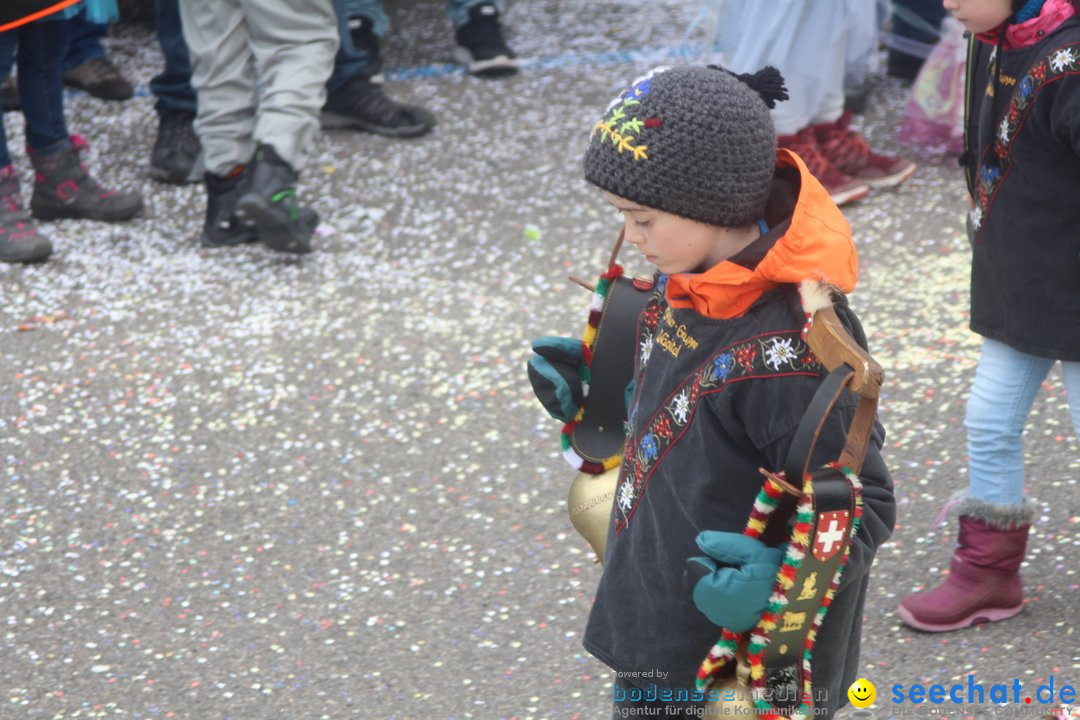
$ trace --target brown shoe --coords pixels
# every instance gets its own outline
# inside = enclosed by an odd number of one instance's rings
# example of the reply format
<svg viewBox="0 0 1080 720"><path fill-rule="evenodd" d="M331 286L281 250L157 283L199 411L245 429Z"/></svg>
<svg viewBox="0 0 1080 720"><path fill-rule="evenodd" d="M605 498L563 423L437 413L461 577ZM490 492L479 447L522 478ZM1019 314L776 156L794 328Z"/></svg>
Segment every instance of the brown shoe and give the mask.
<svg viewBox="0 0 1080 720"><path fill-rule="evenodd" d="M64 73L63 80L66 85L82 89L98 99L120 101L130 99L134 93L133 86L106 57L95 57Z"/></svg>
<svg viewBox="0 0 1080 720"><path fill-rule="evenodd" d="M912 176L916 169L916 164L906 158L874 152L860 133L850 128L851 112L844 112L837 121L812 126L818 146L825 158L839 170L866 183L873 188L883 188L897 186Z"/></svg>
<svg viewBox="0 0 1080 720"><path fill-rule="evenodd" d="M792 151L802 159L811 173L825 188L838 206L853 202L862 198L869 194L870 189L867 183L843 173L829 162L818 147L812 128L808 126L794 135L778 136L778 145Z"/></svg>

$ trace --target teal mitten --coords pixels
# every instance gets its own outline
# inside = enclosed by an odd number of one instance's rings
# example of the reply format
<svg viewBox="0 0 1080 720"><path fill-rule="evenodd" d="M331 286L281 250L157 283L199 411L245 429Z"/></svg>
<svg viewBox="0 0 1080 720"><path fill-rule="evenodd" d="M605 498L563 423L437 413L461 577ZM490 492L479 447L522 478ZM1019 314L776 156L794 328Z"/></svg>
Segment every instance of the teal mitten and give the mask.
<svg viewBox="0 0 1080 720"><path fill-rule="evenodd" d="M581 406L583 399L582 371L584 364L581 340L565 337L548 336L535 339L532 344L533 354L528 363L528 375L535 394L551 416L565 423L573 419Z"/></svg>
<svg viewBox="0 0 1080 720"><path fill-rule="evenodd" d="M769 547L757 539L739 533L715 531L702 531L696 538L697 545L708 557L689 557L684 574L684 579L693 599L695 606L714 623L736 633L752 629L767 608L779 568L785 553L785 547Z"/></svg>

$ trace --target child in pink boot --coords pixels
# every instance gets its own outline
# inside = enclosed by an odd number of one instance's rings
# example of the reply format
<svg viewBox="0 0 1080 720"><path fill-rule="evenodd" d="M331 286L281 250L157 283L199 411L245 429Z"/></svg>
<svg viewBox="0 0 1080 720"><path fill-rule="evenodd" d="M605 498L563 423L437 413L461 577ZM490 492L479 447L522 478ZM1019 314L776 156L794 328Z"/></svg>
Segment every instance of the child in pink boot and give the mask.
<svg viewBox="0 0 1080 720"><path fill-rule="evenodd" d="M1080 22L1070 0L944 0L944 5L974 36L969 62L965 162L973 207L967 222L973 248L971 328L985 338L967 408L969 487L960 507L959 540L946 580L935 589L905 597L897 611L907 625L930 633L954 630L980 622L1004 620L1022 611L1024 600L1019 572L1035 510L1025 498L1022 434L1035 395L1055 362L1061 361L1074 425L1080 435L1080 238L1076 233L1080 212L1075 201L1080 187Z"/></svg>

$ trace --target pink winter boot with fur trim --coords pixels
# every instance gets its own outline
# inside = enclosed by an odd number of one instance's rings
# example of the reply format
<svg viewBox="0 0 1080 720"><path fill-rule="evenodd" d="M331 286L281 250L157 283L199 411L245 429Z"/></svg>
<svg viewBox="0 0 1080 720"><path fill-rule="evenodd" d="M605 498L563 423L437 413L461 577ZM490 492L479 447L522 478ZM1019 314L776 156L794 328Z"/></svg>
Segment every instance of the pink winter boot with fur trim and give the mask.
<svg viewBox="0 0 1080 720"><path fill-rule="evenodd" d="M964 628L978 623L1004 620L1014 616L1023 609L1024 599L1019 570L1025 554L1028 534L1035 509L1027 503L1012 507L995 505L969 498L960 505L958 546L950 562L950 571L944 582L932 590L911 595L903 599L897 611L905 624L924 632L943 632Z"/></svg>

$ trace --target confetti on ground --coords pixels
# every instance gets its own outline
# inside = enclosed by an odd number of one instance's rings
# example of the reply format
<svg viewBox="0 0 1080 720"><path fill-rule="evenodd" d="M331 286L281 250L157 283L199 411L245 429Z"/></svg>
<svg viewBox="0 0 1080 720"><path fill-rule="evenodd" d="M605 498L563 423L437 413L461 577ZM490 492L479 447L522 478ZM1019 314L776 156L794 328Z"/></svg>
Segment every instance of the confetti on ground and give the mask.
<svg viewBox="0 0 1080 720"><path fill-rule="evenodd" d="M68 124L91 141L89 164L106 182L146 194L146 217L119 226L73 220L41 224L58 249L49 264L0 270L0 718L412 718L594 718L609 715L612 675L580 646L599 571L564 513L571 473L559 456L558 429L533 398L523 370L532 337L581 332L589 297L565 276L597 277L618 231L617 219L580 177L580 158L590 125L616 90L656 60L645 53L592 64L553 61L553 36L567 59L642 48L677 48L696 11L693 3L640 3L626 24L624 4L518 0L505 15L516 51L544 62L497 83L435 71L387 82L392 97L431 108L441 121L431 136L406 141L338 130L319 136L300 193L323 219L312 256L285 259L257 246L203 251L194 242L205 209L201 187L151 184L144 170L157 124L151 96L112 104L77 94L69 99ZM926 679L1044 677L1080 682L1075 633L1080 531L1075 502L1080 456L1069 422L1060 373L1051 374L1033 412L1025 446L1040 516L1024 571L1033 602L1015 621L943 639L903 630L893 609L902 594L933 582L947 567L954 536L933 523L942 502L965 482L962 411L979 344L966 330L967 243L962 231L964 185L952 159L920 156L919 174L899 190L876 193L848 211L860 253L861 283L851 299L888 374L881 409L899 505L899 529L879 554L864 615L862 667L877 687ZM386 64L410 68L441 68L453 50L452 34L438 4L388 3L395 24ZM121 25L109 41L113 59L143 87L161 68L150 29ZM875 75L865 127L874 146L896 151L892 133L907 92L898 82ZM22 116L10 113L4 119L13 149L23 145ZM625 250L628 273L647 276L650 269ZM25 191L32 176L24 154L15 152Z"/></svg>
<svg viewBox="0 0 1080 720"><path fill-rule="evenodd" d="M526 240L539 241L542 237L542 231L538 226L531 224L526 224L524 227L523 234Z"/></svg>

